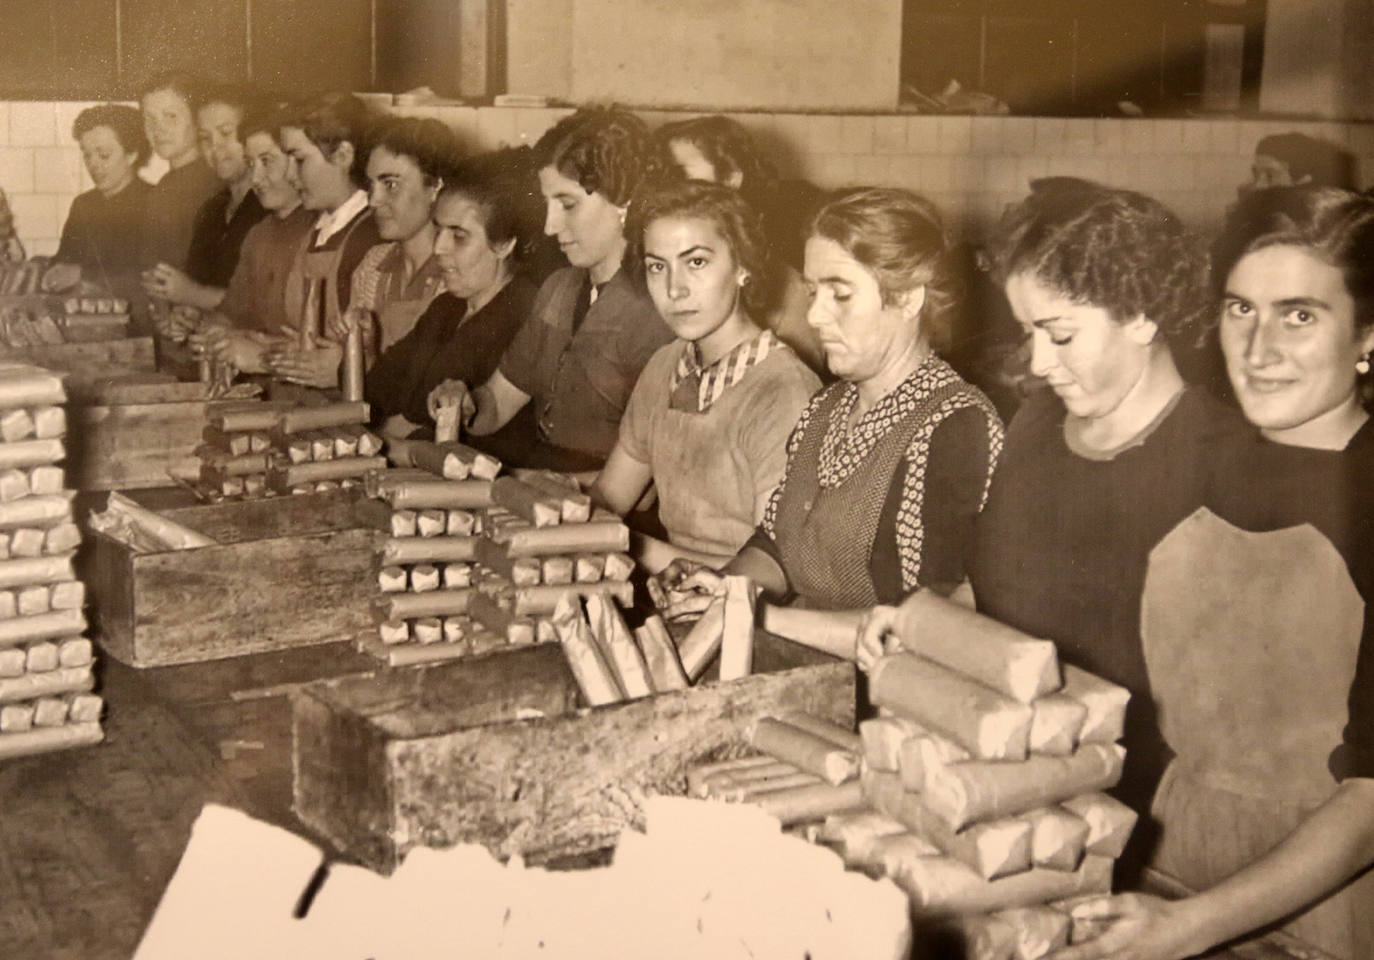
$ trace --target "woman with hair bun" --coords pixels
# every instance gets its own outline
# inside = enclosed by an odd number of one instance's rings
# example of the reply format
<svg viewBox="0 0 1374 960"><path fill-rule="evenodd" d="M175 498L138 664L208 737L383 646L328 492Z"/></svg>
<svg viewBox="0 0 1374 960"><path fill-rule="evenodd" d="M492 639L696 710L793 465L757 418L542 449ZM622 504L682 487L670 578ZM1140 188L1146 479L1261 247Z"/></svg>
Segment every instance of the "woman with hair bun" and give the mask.
<svg viewBox="0 0 1374 960"><path fill-rule="evenodd" d="M755 535L726 570L749 576L768 592L813 608L847 611L895 602L924 585L947 593L964 579L975 517L982 507L1002 443L1002 425L985 396L962 380L937 354L949 332L945 323L957 295L946 265L947 244L938 216L929 201L902 189L866 188L839 195L821 207L812 220L805 250L805 280L812 297L808 320L820 336L830 370L841 379L812 399L789 438L786 472Z"/></svg>
<svg viewBox="0 0 1374 960"><path fill-rule="evenodd" d="M1259 430L1206 451L1215 477L1205 506L1177 526L1153 552L1141 607L1145 654L1165 736L1175 754L1152 806L1164 829L1150 866L1188 896L1171 902L1135 893L1083 903L1077 911L1108 923L1100 937L1063 953L1065 960L1120 957L1154 960L1192 956L1252 931L1278 926L1302 946L1342 960L1374 956L1374 752L1374 456L1374 426L1358 395L1374 349L1374 200L1335 188L1277 188L1246 195L1230 215L1213 248L1212 278L1220 304L1220 340L1230 380L1245 417Z"/></svg>
<svg viewBox="0 0 1374 960"><path fill-rule="evenodd" d="M735 190L715 184L687 181L665 184L636 194L628 222L629 268L642 277L662 318L679 338L654 353L637 382L620 426L619 440L591 489L594 498L622 515L632 510L651 483L658 494L659 516L673 548L649 564L663 567L673 554L717 565L732 557L750 537L781 478L786 459L784 442L820 382L785 344L755 324L750 313L766 295L772 270L758 215Z"/></svg>
<svg viewBox="0 0 1374 960"><path fill-rule="evenodd" d="M533 418L531 443L516 465L579 471L599 470L617 441L620 421L632 389L650 355L673 338L644 289L620 268L626 246L623 229L631 198L649 170L650 146L647 130L636 116L615 108L584 108L558 122L536 144L539 183L546 205L544 232L557 240L570 265L550 275L542 285L532 313L508 349L496 373L475 389L457 379L444 382L430 395L430 414L449 403L458 406L467 431L479 438L497 432L529 407Z"/></svg>

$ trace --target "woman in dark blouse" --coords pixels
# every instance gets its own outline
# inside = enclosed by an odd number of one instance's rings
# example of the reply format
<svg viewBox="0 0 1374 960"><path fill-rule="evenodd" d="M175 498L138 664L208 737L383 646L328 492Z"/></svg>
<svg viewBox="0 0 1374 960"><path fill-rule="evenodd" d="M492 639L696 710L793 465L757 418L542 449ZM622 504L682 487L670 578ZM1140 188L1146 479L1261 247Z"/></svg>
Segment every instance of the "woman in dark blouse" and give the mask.
<svg viewBox="0 0 1374 960"><path fill-rule="evenodd" d="M137 170L148 157L149 148L139 111L129 106L104 104L84 109L74 121L73 135L80 145L84 164L95 186L75 199L63 228L60 246L53 260L80 265L84 279L127 299L137 291L145 208L151 186L137 177Z"/></svg>
<svg viewBox="0 0 1374 960"><path fill-rule="evenodd" d="M183 74L169 74L154 80L143 92L140 99L146 135L155 153L167 162L169 168L149 196L143 259L145 269L164 264L183 270L189 254L193 224L202 204L220 188L220 184L199 150L194 112L200 95L200 85L195 79Z"/></svg>
<svg viewBox="0 0 1374 960"><path fill-rule="evenodd" d="M538 288L521 273L520 261L536 232L538 210L523 187L530 173L520 150L506 150L464 162L446 173L432 214L436 231L434 256L443 273L446 292L437 297L408 334L382 353L367 375L366 394L376 420L386 435L404 437L418 431L432 431L433 423L427 404L430 392L447 378L483 383L493 373L506 348L531 311ZM530 425L518 420L488 437L471 438L485 449L502 450Z"/></svg>

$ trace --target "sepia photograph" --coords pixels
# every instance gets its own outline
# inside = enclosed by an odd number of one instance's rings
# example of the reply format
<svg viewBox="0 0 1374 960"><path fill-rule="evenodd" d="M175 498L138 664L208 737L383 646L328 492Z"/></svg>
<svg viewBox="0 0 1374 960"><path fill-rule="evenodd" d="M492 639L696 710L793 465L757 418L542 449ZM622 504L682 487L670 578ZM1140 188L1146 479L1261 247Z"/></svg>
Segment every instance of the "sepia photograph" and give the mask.
<svg viewBox="0 0 1374 960"><path fill-rule="evenodd" d="M0 0L0 960L1185 960L1374 960L1374 560L1374 0L186 0Z"/></svg>

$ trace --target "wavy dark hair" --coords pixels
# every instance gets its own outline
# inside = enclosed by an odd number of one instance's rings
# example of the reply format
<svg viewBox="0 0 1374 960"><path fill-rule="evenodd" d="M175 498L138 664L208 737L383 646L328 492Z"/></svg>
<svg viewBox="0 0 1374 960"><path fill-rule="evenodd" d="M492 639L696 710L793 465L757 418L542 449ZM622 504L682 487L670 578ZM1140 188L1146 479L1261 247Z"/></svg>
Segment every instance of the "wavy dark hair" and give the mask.
<svg viewBox="0 0 1374 960"><path fill-rule="evenodd" d="M634 196L626 226L627 245L625 263L632 276L644 284L644 235L654 221L669 217L702 219L712 224L726 242L737 265L749 275L740 296L751 317L760 318L772 306L776 291L776 277L760 215L737 191L725 185L701 181L658 180L644 185Z"/></svg>
<svg viewBox="0 0 1374 960"><path fill-rule="evenodd" d="M409 157L422 172L427 186L442 178L444 171L452 168L462 155L461 141L453 130L437 119L401 116L386 116L376 122L368 133L369 153L379 147L383 147L395 155Z"/></svg>
<svg viewBox="0 0 1374 960"><path fill-rule="evenodd" d="M777 181L777 173L772 164L761 154L748 131L736 121L723 115L710 115L664 124L653 133L653 140L659 151L659 162L666 170L675 171L679 169L672 158L670 146L673 141L682 141L694 145L712 165L717 182L724 182L737 172L741 176L740 190L750 197L767 195Z"/></svg>
<svg viewBox="0 0 1374 960"><path fill-rule="evenodd" d="M168 71L154 76L145 81L138 90L138 96L140 101L149 94L168 89L181 97L191 111L194 119L194 114L201 104L207 84L202 78L184 71Z"/></svg>
<svg viewBox="0 0 1374 960"><path fill-rule="evenodd" d="M479 207L489 244L496 245L515 239L512 260L517 261L529 255L542 230L544 212L543 201L535 185L536 158L531 147L522 146L505 148L454 162L439 171L443 182L438 199L452 195L465 196Z"/></svg>
<svg viewBox="0 0 1374 960"><path fill-rule="evenodd" d="M1227 278L1241 258L1254 251L1277 245L1298 246L1341 271L1346 287L1355 304L1355 321L1360 331L1374 325L1374 198L1333 187L1298 186L1267 189L1246 194L1228 215L1212 247L1211 288L1218 304L1224 292Z"/></svg>
<svg viewBox="0 0 1374 960"><path fill-rule="evenodd" d="M989 249L994 277L1003 285L1012 274L1028 273L1073 301L1106 309L1115 321L1123 322L1141 314L1153 322L1167 340L1199 336L1213 325L1214 315L1207 292L1207 259L1204 245L1167 206L1143 194L1069 177L1051 177L1031 181L1031 194L1004 214Z"/></svg>
<svg viewBox="0 0 1374 960"><path fill-rule="evenodd" d="M100 126L109 127L124 150L136 154L138 167L146 162L152 150L146 136L140 111L133 107L110 103L105 103L84 109L77 116L73 124L72 137L78 141L85 134Z"/></svg>
<svg viewBox="0 0 1374 960"><path fill-rule="evenodd" d="M541 167L550 165L589 193L598 192L615 206L625 206L653 166L652 147L647 127L638 117L618 107L584 107L561 120L542 135L534 148Z"/></svg>
<svg viewBox="0 0 1374 960"><path fill-rule="evenodd" d="M361 99L350 93L330 92L289 105L280 118L280 128L291 127L299 129L328 158L342 143L347 142L353 147L353 161L349 172L350 178L357 187L365 189L367 184L366 165L370 149L368 134L375 120L373 112Z"/></svg>
<svg viewBox="0 0 1374 960"><path fill-rule="evenodd" d="M952 327L962 288L950 260L948 243L939 214L932 202L911 191L899 188L865 187L845 191L828 198L813 215L806 233L834 241L876 277L884 305L893 306L900 296L918 287L925 287L925 300L921 313L921 325L934 350L946 350L952 337Z"/></svg>
<svg viewBox="0 0 1374 960"><path fill-rule="evenodd" d="M198 114L199 110L212 104L223 104L237 110L240 116L238 129L240 143L246 135L244 125L247 118L267 112L267 102L259 90L251 85L241 84L216 84L203 87L193 112Z"/></svg>

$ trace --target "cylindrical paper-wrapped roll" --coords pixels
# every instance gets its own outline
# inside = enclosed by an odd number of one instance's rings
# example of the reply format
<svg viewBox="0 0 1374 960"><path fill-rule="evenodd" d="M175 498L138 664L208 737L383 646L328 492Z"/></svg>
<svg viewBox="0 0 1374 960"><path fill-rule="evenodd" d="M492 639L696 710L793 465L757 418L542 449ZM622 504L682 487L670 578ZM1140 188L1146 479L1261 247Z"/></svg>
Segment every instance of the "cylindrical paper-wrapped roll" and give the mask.
<svg viewBox="0 0 1374 960"><path fill-rule="evenodd" d="M387 565L380 569L378 578L380 590L384 593L404 592L408 586L408 572L404 567L393 565Z"/></svg>
<svg viewBox="0 0 1374 960"><path fill-rule="evenodd" d="M811 820L818 820L835 813L854 810L862 806L863 800L859 782L855 779L837 786L826 783L775 791L754 797L752 803L779 819L784 826Z"/></svg>
<svg viewBox="0 0 1374 960"><path fill-rule="evenodd" d="M0 649L0 678L20 677L25 673L27 656L25 650L17 648Z"/></svg>
<svg viewBox="0 0 1374 960"><path fill-rule="evenodd" d="M0 504L7 503L29 496L31 491L28 471L11 468L0 472Z"/></svg>
<svg viewBox="0 0 1374 960"><path fill-rule="evenodd" d="M308 438L310 445L310 460L316 462L327 461L335 459L335 448L333 436L327 430L314 430L300 436Z"/></svg>
<svg viewBox="0 0 1374 960"><path fill-rule="evenodd" d="M1084 856L1086 840L1090 830L1088 822L1060 806L1052 806L1026 812L1022 817L1031 826L1031 849L1032 861L1035 866L1047 869L1070 871L1076 869Z"/></svg>
<svg viewBox="0 0 1374 960"><path fill-rule="evenodd" d="M8 443L22 441L34 435L35 429L33 418L26 409L13 409L0 414L0 441Z"/></svg>
<svg viewBox="0 0 1374 960"><path fill-rule="evenodd" d="M1061 806L1088 823L1088 833L1084 840L1086 852L1115 859L1121 856L1138 818L1134 810L1108 795L1100 792L1084 794L1061 801Z"/></svg>
<svg viewBox="0 0 1374 960"><path fill-rule="evenodd" d="M423 617L415 620L412 626L412 636L418 643L426 644L439 642L443 639L442 625L439 619L434 617Z"/></svg>
<svg viewBox="0 0 1374 960"><path fill-rule="evenodd" d="M403 620L389 620L379 624L379 638L383 644L387 645L405 643L411 639L409 624Z"/></svg>
<svg viewBox="0 0 1374 960"><path fill-rule="evenodd" d="M561 601L553 619L569 667L588 703L593 706L619 702L624 696L592 636L590 628L581 610L580 601L569 595Z"/></svg>
<svg viewBox="0 0 1374 960"><path fill-rule="evenodd" d="M471 537L440 537L430 538L413 537L409 538L390 538L384 542L381 557L384 564L403 564L445 562L470 562L476 558L476 545L479 538Z"/></svg>
<svg viewBox="0 0 1374 960"><path fill-rule="evenodd" d="M693 683L701 675L719 650L723 637L724 613L724 596L715 598L680 643L678 649L680 660L687 676Z"/></svg>
<svg viewBox="0 0 1374 960"><path fill-rule="evenodd" d="M0 469L13 468L23 468L56 463L65 459L65 449L62 439L48 439L23 441L9 444L0 444Z"/></svg>
<svg viewBox="0 0 1374 960"><path fill-rule="evenodd" d="M448 479L463 479L470 476L477 479L494 480L499 474L502 466L499 460L462 443L454 442L443 446L445 457L441 474Z"/></svg>
<svg viewBox="0 0 1374 960"><path fill-rule="evenodd" d="M369 406L364 402L346 402L310 407L297 408L281 413L278 425L280 432L284 434L293 434L322 428L366 423L369 418ZM257 425L247 429L264 429Z"/></svg>
<svg viewBox="0 0 1374 960"><path fill-rule="evenodd" d="M862 753L863 747L861 736L853 730L801 711L789 711L778 717L784 722L829 741L841 748L857 755Z"/></svg>
<svg viewBox="0 0 1374 960"><path fill-rule="evenodd" d="M6 590L0 592L0 619L8 619L17 615L18 611L17 596L19 591Z"/></svg>
<svg viewBox="0 0 1374 960"><path fill-rule="evenodd" d="M34 584L50 583L74 579L74 572L71 558L67 556L48 556L50 557L15 559L0 561L0 589L18 587Z"/></svg>
<svg viewBox="0 0 1374 960"><path fill-rule="evenodd" d="M689 683L680 661L676 647L661 619L652 615L634 632L641 646L654 690L663 691L686 689Z"/></svg>
<svg viewBox="0 0 1374 960"><path fill-rule="evenodd" d="M906 826L881 813L872 811L828 815L819 834L819 840L838 846L842 858L848 867L856 867L869 862L874 844L882 838L907 833ZM938 855L938 850L931 845L929 855Z"/></svg>
<svg viewBox="0 0 1374 960"><path fill-rule="evenodd" d="M788 772L777 776L747 780L733 780L728 774L708 781L708 795L732 802L751 801L768 794L795 788L822 784L820 778L808 773L798 771L794 767Z"/></svg>
<svg viewBox="0 0 1374 960"><path fill-rule="evenodd" d="M9 529L24 527L45 527L54 523L70 519L72 508L70 496L59 496L45 497L27 496L20 500L7 503L0 503L0 528Z"/></svg>
<svg viewBox="0 0 1374 960"><path fill-rule="evenodd" d="M313 447L308 434L288 438L285 448L288 461L293 464L307 463L313 460Z"/></svg>
<svg viewBox="0 0 1374 960"><path fill-rule="evenodd" d="M494 503L503 507L530 522L537 528L557 525L561 522L562 506L559 500L547 496L538 489L511 476L497 478L493 481L492 498Z"/></svg>
<svg viewBox="0 0 1374 960"><path fill-rule="evenodd" d="M404 594L389 594L381 600L380 607L385 620L404 620L422 617L445 616L466 613L475 590L470 589L437 590L424 593Z"/></svg>
<svg viewBox="0 0 1374 960"><path fill-rule="evenodd" d="M66 431L66 416L64 408L57 406L47 406L33 410L34 430L35 436L40 439L49 439L63 436Z"/></svg>
<svg viewBox="0 0 1374 960"><path fill-rule="evenodd" d="M723 681L738 679L748 675L752 670L753 638L755 615L755 595L753 586L747 577L740 576L726 576L725 581L725 608L723 618L719 679Z"/></svg>
<svg viewBox="0 0 1374 960"><path fill-rule="evenodd" d="M755 785L755 792L768 789L780 789L801 784L800 782L780 783L780 778L791 777L799 774L807 778L811 782L819 782L819 778L809 774L802 774L795 766L781 761L774 760L768 763L737 769L720 771L706 776L701 784L710 796L725 796L729 790L746 785ZM760 789L758 784L767 784ZM741 799L738 794L732 799Z"/></svg>
<svg viewBox="0 0 1374 960"><path fill-rule="evenodd" d="M1116 744L1083 744L1073 755L1066 757L1033 756L1020 764L994 763L975 761L946 765L927 755L923 798L926 804L956 830L970 823L1019 813L1084 793L1109 789L1120 780L1125 750Z"/></svg>
<svg viewBox="0 0 1374 960"><path fill-rule="evenodd" d="M32 701L0 705L0 733L10 733L27 731L33 727L35 705Z"/></svg>
<svg viewBox="0 0 1374 960"><path fill-rule="evenodd" d="M1031 708L923 657L905 652L878 659L870 674L869 683L872 702L947 735L979 758L1020 761L1026 759L1032 713Z"/></svg>
<svg viewBox="0 0 1374 960"><path fill-rule="evenodd" d="M36 466L29 471L29 488L34 495L48 496L60 494L64 488L64 472L61 468L54 466Z"/></svg>
<svg viewBox="0 0 1374 960"><path fill-rule="evenodd" d="M939 848L943 852L967 865L986 880L1023 871L1031 867L1032 827L1024 819L1000 818L973 825L962 831L953 831L922 802L921 795L904 791L900 780L895 774L864 770L863 777L865 795L874 808L898 821Z"/></svg>
<svg viewBox="0 0 1374 960"><path fill-rule="evenodd" d="M506 553L510 557L591 552L623 552L629 549L629 530L623 523L616 521L594 521L583 524L560 524L554 527L539 528L529 527L512 530L500 537Z"/></svg>
<svg viewBox="0 0 1374 960"><path fill-rule="evenodd" d="M415 593L421 593L439 590L441 576L438 569L433 564L423 563L414 566L411 570L410 576L411 588Z"/></svg>
<svg viewBox="0 0 1374 960"><path fill-rule="evenodd" d="M542 582L551 585L564 585L573 583L573 558L568 556L551 556L542 558Z"/></svg>
<svg viewBox="0 0 1374 960"><path fill-rule="evenodd" d="M762 616L762 628L770 633L834 655L853 659L859 620L849 611L831 611L789 607L765 604Z"/></svg>
<svg viewBox="0 0 1374 960"><path fill-rule="evenodd" d="M341 396L346 403L360 403L364 398L364 353L361 328L355 324L350 326L345 338L340 373Z"/></svg>
<svg viewBox="0 0 1374 960"><path fill-rule="evenodd" d="M98 695L87 693L67 694L69 721L75 723L95 722L99 720L104 706L103 698Z"/></svg>
<svg viewBox="0 0 1374 960"><path fill-rule="evenodd" d="M0 621L0 646L10 646L24 642L71 636L84 632L87 624L81 610L63 610L27 617L18 617L5 621Z"/></svg>
<svg viewBox="0 0 1374 960"><path fill-rule="evenodd" d="M1112 743L1123 736L1126 707L1131 694L1126 689L1076 667L1065 665L1063 694L1082 703L1087 708L1087 715L1079 735L1080 741L1086 743Z"/></svg>
<svg viewBox="0 0 1374 960"><path fill-rule="evenodd" d="M468 563L457 562L445 564L443 572L443 585L445 589L468 588L472 583L472 565Z"/></svg>
<svg viewBox="0 0 1374 960"><path fill-rule="evenodd" d="M443 640L448 643L460 643L472 629L472 624L469 618L462 616L445 616L442 621Z"/></svg>
<svg viewBox="0 0 1374 960"><path fill-rule="evenodd" d="M58 582L51 586L50 595L50 605L54 610L77 609L85 605L85 585L83 581L75 581Z"/></svg>
<svg viewBox="0 0 1374 960"><path fill-rule="evenodd" d="M468 510L447 510L445 532L449 536L472 536L476 531L475 515Z"/></svg>
<svg viewBox="0 0 1374 960"><path fill-rule="evenodd" d="M44 552L44 545L46 537L45 531L37 528L22 528L10 532L9 551L11 556L15 557L32 558L42 556Z"/></svg>
<svg viewBox="0 0 1374 960"><path fill-rule="evenodd" d="M623 607L630 607L633 603L633 585L627 582L603 582L588 584L522 586L514 591L514 611L519 614L533 616L546 616L554 612L560 599L565 595L584 597L596 594L613 598Z"/></svg>
<svg viewBox="0 0 1374 960"><path fill-rule="evenodd" d="M66 701L56 697L43 697L34 702L34 716L33 723L35 727L55 727L61 725L67 721L68 705Z"/></svg>
<svg viewBox="0 0 1374 960"><path fill-rule="evenodd" d="M25 668L27 673L44 673L59 669L59 649L57 645L49 640L40 641L29 643L25 650Z"/></svg>
<svg viewBox="0 0 1374 960"><path fill-rule="evenodd" d="M868 766L874 770L895 773L900 769L900 752L903 742L922 732L919 726L903 718L892 716L884 716L863 721L860 725L863 749Z"/></svg>
<svg viewBox="0 0 1374 960"><path fill-rule="evenodd" d="M774 758L764 755L751 755L689 767L687 772L688 784L688 792L690 796L704 797L705 782L707 778L719 774L770 766L778 762Z"/></svg>
<svg viewBox="0 0 1374 960"><path fill-rule="evenodd" d="M16 365L0 371L0 409L53 405L66 402L66 394L60 378L46 370L29 365Z"/></svg>
<svg viewBox="0 0 1374 960"><path fill-rule="evenodd" d="M414 510L403 509L393 511L389 519L391 536L400 538L417 536L418 514Z"/></svg>
<svg viewBox="0 0 1374 960"><path fill-rule="evenodd" d="M522 471L517 474L519 479L545 496L559 502L561 510L561 518L563 523L582 523L590 520L592 511L592 502L590 497L582 492L575 486L554 478L541 471Z"/></svg>
<svg viewBox="0 0 1374 960"><path fill-rule="evenodd" d="M275 429L283 414L279 409L266 408L210 414L207 419L210 426L223 434L258 431L266 432Z"/></svg>
<svg viewBox="0 0 1374 960"><path fill-rule="evenodd" d="M361 426L353 426L351 427L336 427L328 429L328 434L333 442L333 456L337 458L346 458L360 455L358 447L360 438L363 432Z"/></svg>
<svg viewBox="0 0 1374 960"><path fill-rule="evenodd" d="M838 784L856 776L858 772L858 757L854 753L838 748L831 742L774 718L759 718L750 731L749 743L756 749L792 764L802 770L820 777L831 784Z"/></svg>
<svg viewBox="0 0 1374 960"><path fill-rule="evenodd" d="M972 678L1019 702L1027 703L1060 687L1060 675L1055 647L1052 642L1031 637L929 590L922 590L910 595L900 606L894 629L904 648Z"/></svg>
<svg viewBox="0 0 1374 960"><path fill-rule="evenodd" d="M426 509L419 512L417 516L416 533L422 537L432 537L444 534L447 520L446 511L435 509Z"/></svg>
<svg viewBox="0 0 1374 960"><path fill-rule="evenodd" d="M961 746L933 731L925 730L901 743L899 754L899 771L905 789L912 792L921 792L924 788L925 757L933 752L943 763L956 763L971 759L971 754Z"/></svg>
<svg viewBox="0 0 1374 960"><path fill-rule="evenodd" d="M297 485L360 476L371 470L380 469L386 465L383 457L355 457L320 462L302 463L275 467L269 475L275 488L284 493Z"/></svg>
<svg viewBox="0 0 1374 960"><path fill-rule="evenodd" d="M642 653L629 631L613 601L603 595L593 594L586 598L586 611L589 623L603 648L611 653L610 662L616 672L619 684L629 698L648 696L654 692Z"/></svg>
<svg viewBox="0 0 1374 960"><path fill-rule="evenodd" d="M394 507L458 509L471 510L483 508L491 504L491 482L482 480L451 481L430 479L402 481L385 487L381 493Z"/></svg>
<svg viewBox="0 0 1374 960"><path fill-rule="evenodd" d="M1112 861L1098 857L1087 857L1077 871L1069 872L1035 869L989 881L984 879L966 865L950 857L915 859L905 864L903 870L891 878L911 896L914 906L944 913L973 913L1040 904L1052 900L1089 892L1106 892L1110 889Z"/></svg>
<svg viewBox="0 0 1374 960"><path fill-rule="evenodd" d="M1079 734L1087 718L1087 709L1085 705L1071 697L1055 692L1032 702L1033 715L1029 738L1030 753L1063 756L1072 753L1078 744Z"/></svg>
<svg viewBox="0 0 1374 960"><path fill-rule="evenodd" d="M79 667L89 665L93 659L93 650L91 641L83 637L72 637L62 641L57 646L58 667Z"/></svg>
<svg viewBox="0 0 1374 960"><path fill-rule="evenodd" d="M628 554L616 552L606 555L603 570L603 579L615 581L625 581L630 579L635 568L635 562Z"/></svg>
<svg viewBox="0 0 1374 960"><path fill-rule="evenodd" d="M574 567L574 580L578 583L594 583L600 581L603 577L606 559L604 555L596 554L582 553L575 556Z"/></svg>
<svg viewBox="0 0 1374 960"><path fill-rule="evenodd" d="M111 492L107 504L107 514L125 517L141 531L160 543L167 549L175 550L215 545L217 541L185 526L144 508L118 492Z"/></svg>
<svg viewBox="0 0 1374 960"><path fill-rule="evenodd" d="M52 555L62 554L76 549L82 541L81 529L73 522L64 522L51 527L44 532L42 550L43 554Z"/></svg>
<svg viewBox="0 0 1374 960"><path fill-rule="evenodd" d="M16 594L16 615L21 616L29 616L47 612L50 608L49 602L50 592L48 586L37 585L19 589Z"/></svg>
<svg viewBox="0 0 1374 960"><path fill-rule="evenodd" d="M85 723L68 723L57 727L35 728L27 732L8 734L0 739L0 759L48 752L78 746L98 743L104 738L99 722Z"/></svg>

